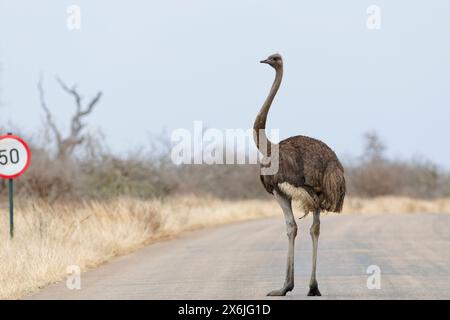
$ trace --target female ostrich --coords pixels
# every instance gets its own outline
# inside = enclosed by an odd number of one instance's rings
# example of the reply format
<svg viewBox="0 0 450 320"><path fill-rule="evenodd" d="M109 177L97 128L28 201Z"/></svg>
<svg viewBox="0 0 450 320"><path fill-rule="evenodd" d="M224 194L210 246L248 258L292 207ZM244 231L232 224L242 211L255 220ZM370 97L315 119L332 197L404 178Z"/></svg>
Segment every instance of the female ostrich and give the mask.
<svg viewBox="0 0 450 320"><path fill-rule="evenodd" d="M283 72L283 63L281 55L274 54L261 62L269 65L275 69L276 76L269 94L256 118L254 125L254 139L259 151L270 161L274 161L274 152L278 152L278 170L275 174L267 175L261 174L260 178L266 190L273 195L281 207L285 217L289 245L287 263L286 279L282 288L267 293L271 296L282 296L294 288L294 244L297 231L297 227L292 210L292 203L299 204L306 214L313 212L313 221L310 231L313 243L313 256L312 271L308 296L320 296L316 275L316 267L318 240L320 231L320 211L341 212L343 204L346 188L343 168L336 155L326 144L318 140L304 136L296 136L283 140L277 145L272 144L268 139L265 133L265 128L267 115L274 98L281 84ZM260 165L265 168L268 163Z"/></svg>

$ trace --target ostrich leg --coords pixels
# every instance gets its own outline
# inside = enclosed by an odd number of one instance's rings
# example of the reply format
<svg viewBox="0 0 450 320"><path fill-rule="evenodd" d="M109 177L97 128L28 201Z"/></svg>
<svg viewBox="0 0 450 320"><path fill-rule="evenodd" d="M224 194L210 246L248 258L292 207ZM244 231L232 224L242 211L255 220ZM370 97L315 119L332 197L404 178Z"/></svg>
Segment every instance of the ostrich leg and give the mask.
<svg viewBox="0 0 450 320"><path fill-rule="evenodd" d="M316 264L317 260L318 240L320 232L320 208L314 212L313 217L313 223L310 229L310 233L312 238L313 246L313 254L312 271L310 283L310 289L307 296L321 296L316 278Z"/></svg>
<svg viewBox="0 0 450 320"><path fill-rule="evenodd" d="M294 248L295 238L297 234L297 227L292 210L291 204L291 200L287 199L274 191L274 196L280 205L283 211L285 217L286 225L288 240L288 253L287 262L286 277L284 285L281 289L272 291L267 294L269 296L284 296L286 292L291 291L294 287Z"/></svg>

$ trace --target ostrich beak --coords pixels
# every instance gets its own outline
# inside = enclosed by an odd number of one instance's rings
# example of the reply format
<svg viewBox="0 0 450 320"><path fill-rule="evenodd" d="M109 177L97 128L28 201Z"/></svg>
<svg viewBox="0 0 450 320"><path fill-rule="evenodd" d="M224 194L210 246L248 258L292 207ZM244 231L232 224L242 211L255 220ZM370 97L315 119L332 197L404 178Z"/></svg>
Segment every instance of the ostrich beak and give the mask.
<svg viewBox="0 0 450 320"><path fill-rule="evenodd" d="M260 63L268 63L268 62L267 58L266 60L261 60Z"/></svg>

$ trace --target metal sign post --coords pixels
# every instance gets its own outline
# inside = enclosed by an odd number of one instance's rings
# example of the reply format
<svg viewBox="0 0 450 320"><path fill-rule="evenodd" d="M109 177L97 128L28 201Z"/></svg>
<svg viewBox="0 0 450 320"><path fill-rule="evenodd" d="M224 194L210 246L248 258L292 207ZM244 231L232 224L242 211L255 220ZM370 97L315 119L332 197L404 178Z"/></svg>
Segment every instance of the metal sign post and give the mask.
<svg viewBox="0 0 450 320"><path fill-rule="evenodd" d="M10 237L13 238L14 236L14 211L13 192L13 179L9 179L8 183L9 203L10 224Z"/></svg>
<svg viewBox="0 0 450 320"><path fill-rule="evenodd" d="M0 178L7 179L8 181L9 214L10 220L10 237L14 238L14 201L13 197L14 191L14 179L23 174L28 168L30 164L31 154L28 145L20 137L9 134L0 137Z"/></svg>

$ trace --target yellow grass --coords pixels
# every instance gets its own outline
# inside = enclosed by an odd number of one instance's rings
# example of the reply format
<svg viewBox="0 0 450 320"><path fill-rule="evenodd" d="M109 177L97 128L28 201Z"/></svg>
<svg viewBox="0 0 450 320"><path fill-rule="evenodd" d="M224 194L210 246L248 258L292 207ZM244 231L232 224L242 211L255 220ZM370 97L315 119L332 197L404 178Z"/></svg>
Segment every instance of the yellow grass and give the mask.
<svg viewBox="0 0 450 320"><path fill-rule="evenodd" d="M41 202L31 201L21 204L16 211L16 234L13 240L9 240L7 218L0 219L0 298L12 299L21 297L48 284L65 278L67 266L78 265L83 270L96 266L115 256L125 254L151 242L178 235L184 231L232 222L273 216L282 217L281 212L274 200L225 201L212 198L186 197L173 198L166 200L151 200L147 201L124 198L106 202L70 203L51 205ZM450 199L431 201L422 201L403 198L394 198L387 197L372 200L348 199L345 206L346 213L412 212L450 212Z"/></svg>
<svg viewBox="0 0 450 320"><path fill-rule="evenodd" d="M450 198L431 200L425 200L413 199L405 197L398 197L387 196L372 199L350 198L345 199L343 213L364 214L397 213L450 213Z"/></svg>

